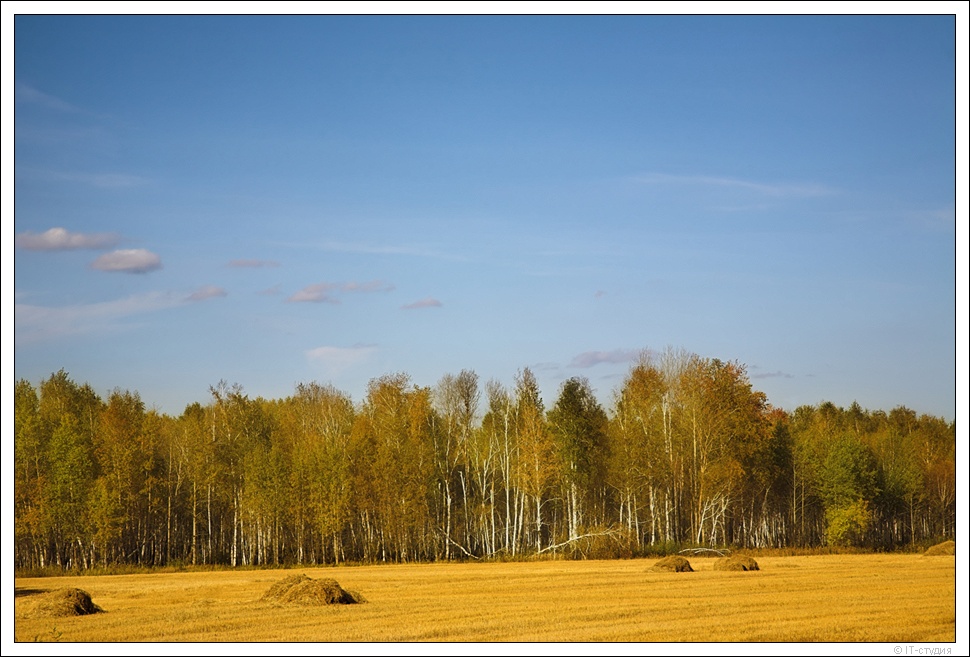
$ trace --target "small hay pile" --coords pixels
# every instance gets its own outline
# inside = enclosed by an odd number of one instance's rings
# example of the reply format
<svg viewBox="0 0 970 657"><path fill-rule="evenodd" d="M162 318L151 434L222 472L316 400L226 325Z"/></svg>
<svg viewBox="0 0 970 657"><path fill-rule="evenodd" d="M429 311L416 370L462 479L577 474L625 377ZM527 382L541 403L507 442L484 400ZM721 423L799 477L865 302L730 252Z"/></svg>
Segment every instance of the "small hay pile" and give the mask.
<svg viewBox="0 0 970 657"><path fill-rule="evenodd" d="M925 556L955 556L955 541L950 540L930 547L924 553Z"/></svg>
<svg viewBox="0 0 970 657"><path fill-rule="evenodd" d="M681 556L667 556L658 562L650 569L654 571L673 572L694 572L688 560Z"/></svg>
<svg viewBox="0 0 970 657"><path fill-rule="evenodd" d="M275 583L264 595L262 601L307 606L317 606L339 604L357 604L365 601L359 593L344 590L334 579L324 579L316 580L301 574L287 577Z"/></svg>
<svg viewBox="0 0 970 657"><path fill-rule="evenodd" d="M722 571L758 571L759 567L756 561L751 557L743 555L736 555L731 557L721 558L714 562L713 570Z"/></svg>
<svg viewBox="0 0 970 657"><path fill-rule="evenodd" d="M63 588L38 595L35 599L24 602L23 615L33 618L50 618L80 616L101 613L105 611L91 600L91 596L86 592L77 588Z"/></svg>

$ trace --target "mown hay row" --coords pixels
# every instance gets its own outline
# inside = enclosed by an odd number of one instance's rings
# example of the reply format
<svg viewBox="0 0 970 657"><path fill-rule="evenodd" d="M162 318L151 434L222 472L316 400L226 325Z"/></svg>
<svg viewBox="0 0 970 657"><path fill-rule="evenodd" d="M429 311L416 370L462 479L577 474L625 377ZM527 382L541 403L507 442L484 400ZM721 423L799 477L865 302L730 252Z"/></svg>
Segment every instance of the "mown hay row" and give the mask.
<svg viewBox="0 0 970 657"><path fill-rule="evenodd" d="M273 584L262 598L263 601L281 604L291 604L305 606L312 606L342 604L357 604L365 601L359 593L344 590L335 579L322 579L316 580L301 574L287 577Z"/></svg>
<svg viewBox="0 0 970 657"><path fill-rule="evenodd" d="M955 556L955 541L950 540L930 547L924 553L925 556Z"/></svg>
<svg viewBox="0 0 970 657"><path fill-rule="evenodd" d="M103 609L92 601L91 596L86 592L77 588L65 588L52 591L39 595L34 599L23 601L20 615L29 618L50 618L79 616L102 613Z"/></svg>
<svg viewBox="0 0 970 657"><path fill-rule="evenodd" d="M651 570L655 571L672 572L694 572L688 560L681 556L667 556L654 564Z"/></svg>
<svg viewBox="0 0 970 657"><path fill-rule="evenodd" d="M753 558L743 555L737 555L716 560L714 563L713 569L717 571L755 571L759 570L759 566Z"/></svg>

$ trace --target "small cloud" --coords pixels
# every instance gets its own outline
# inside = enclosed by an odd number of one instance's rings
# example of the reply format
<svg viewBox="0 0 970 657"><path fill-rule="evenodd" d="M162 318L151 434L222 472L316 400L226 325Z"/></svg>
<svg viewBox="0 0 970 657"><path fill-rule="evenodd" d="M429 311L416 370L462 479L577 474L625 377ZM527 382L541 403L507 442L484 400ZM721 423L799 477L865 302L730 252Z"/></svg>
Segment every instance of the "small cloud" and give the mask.
<svg viewBox="0 0 970 657"><path fill-rule="evenodd" d="M318 303L322 302L333 303L339 303L339 301L333 298L330 294L334 288L333 284L324 283L320 283L307 286L290 296L286 301L295 303L304 302L309 302Z"/></svg>
<svg viewBox="0 0 970 657"><path fill-rule="evenodd" d="M780 371L775 372L768 372L753 374L751 376L752 379L781 378L790 379L795 378L794 375Z"/></svg>
<svg viewBox="0 0 970 657"><path fill-rule="evenodd" d="M281 290L281 284L276 285L259 291L258 294L266 296L274 296L280 294Z"/></svg>
<svg viewBox="0 0 970 657"><path fill-rule="evenodd" d="M307 286L289 297L287 302L317 302L340 303L333 296L332 292L386 292L395 289L392 284L378 280L365 282L327 283L320 283Z"/></svg>
<svg viewBox="0 0 970 657"><path fill-rule="evenodd" d="M597 290L594 295L595 298L600 298L605 297L607 293L603 290Z"/></svg>
<svg viewBox="0 0 970 657"><path fill-rule="evenodd" d="M408 304L401 306L402 309L416 309L437 307L441 307L444 305L439 300L430 297Z"/></svg>
<svg viewBox="0 0 970 657"><path fill-rule="evenodd" d="M216 286L208 285L200 288L187 297L187 301L198 301L218 297L224 297L228 295L228 292L223 288Z"/></svg>
<svg viewBox="0 0 970 657"><path fill-rule="evenodd" d="M162 268L160 257L156 254L144 249L125 249L110 252L98 257L91 265L92 268L103 271L133 273L145 273Z"/></svg>
<svg viewBox="0 0 970 657"><path fill-rule="evenodd" d="M237 259L229 262L227 266L235 268L252 268L277 267L280 265L277 261L256 259Z"/></svg>
<svg viewBox="0 0 970 657"><path fill-rule="evenodd" d="M637 360L641 354L640 350L620 349L609 351L595 351L585 352L574 357L570 363L570 367L587 368L603 363L609 363L614 364L631 362Z"/></svg>
<svg viewBox="0 0 970 657"><path fill-rule="evenodd" d="M320 346L305 352L307 358L312 362L323 365L332 373L340 372L366 359L378 348L374 345L356 345L351 347Z"/></svg>
<svg viewBox="0 0 970 657"><path fill-rule="evenodd" d="M351 282L345 283L340 286L341 291L350 292L384 292L394 290L394 285L378 280L374 280L362 283L356 282Z"/></svg>
<svg viewBox="0 0 970 657"><path fill-rule="evenodd" d="M117 244L119 237L113 233L73 233L61 227L55 227L39 234L27 231L16 236L16 247L26 250L47 251L87 249L92 249L96 250L110 248Z"/></svg>

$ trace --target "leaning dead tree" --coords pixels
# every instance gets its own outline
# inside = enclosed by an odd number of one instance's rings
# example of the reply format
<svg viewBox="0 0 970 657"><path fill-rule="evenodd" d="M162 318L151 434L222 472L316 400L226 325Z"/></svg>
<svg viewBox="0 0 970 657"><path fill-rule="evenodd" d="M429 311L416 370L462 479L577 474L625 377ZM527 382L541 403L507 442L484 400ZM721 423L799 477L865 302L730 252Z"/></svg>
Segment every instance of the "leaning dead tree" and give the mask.
<svg viewBox="0 0 970 657"><path fill-rule="evenodd" d="M481 558L472 553L463 546L455 541L449 537L446 537L446 541L458 548L468 557L477 560Z"/></svg>
<svg viewBox="0 0 970 657"><path fill-rule="evenodd" d="M697 547L699 548L688 548L680 550L677 554L688 554L696 556L703 554L715 554L722 557L730 555L730 549L720 549Z"/></svg>
<svg viewBox="0 0 970 657"><path fill-rule="evenodd" d="M606 531L589 533L574 537L562 542L548 546L539 550L536 554L541 554L548 551L554 551L567 546L583 541L588 541L594 538L602 537L606 536L612 538L618 542L624 533L616 530L604 530Z"/></svg>

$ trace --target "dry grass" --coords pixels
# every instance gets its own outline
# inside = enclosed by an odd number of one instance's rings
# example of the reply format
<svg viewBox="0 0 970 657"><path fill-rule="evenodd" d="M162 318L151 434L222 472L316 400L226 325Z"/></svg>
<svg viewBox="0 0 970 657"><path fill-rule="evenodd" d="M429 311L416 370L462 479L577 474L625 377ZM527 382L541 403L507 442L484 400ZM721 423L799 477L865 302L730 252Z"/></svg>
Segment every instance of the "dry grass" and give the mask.
<svg viewBox="0 0 970 657"><path fill-rule="evenodd" d="M107 613L57 619L55 632L49 619L16 617L14 632L17 642L48 638L74 642L889 642L954 642L956 634L955 557L868 555L759 557L759 572L715 571L713 560L695 559L693 575L682 577L649 570L650 560L587 561L361 566L302 570L311 578L335 579L366 596L369 604L315 606L277 605L260 599L286 572L260 570L27 579L15 579L17 611L40 591L68 587L88 590Z"/></svg>

